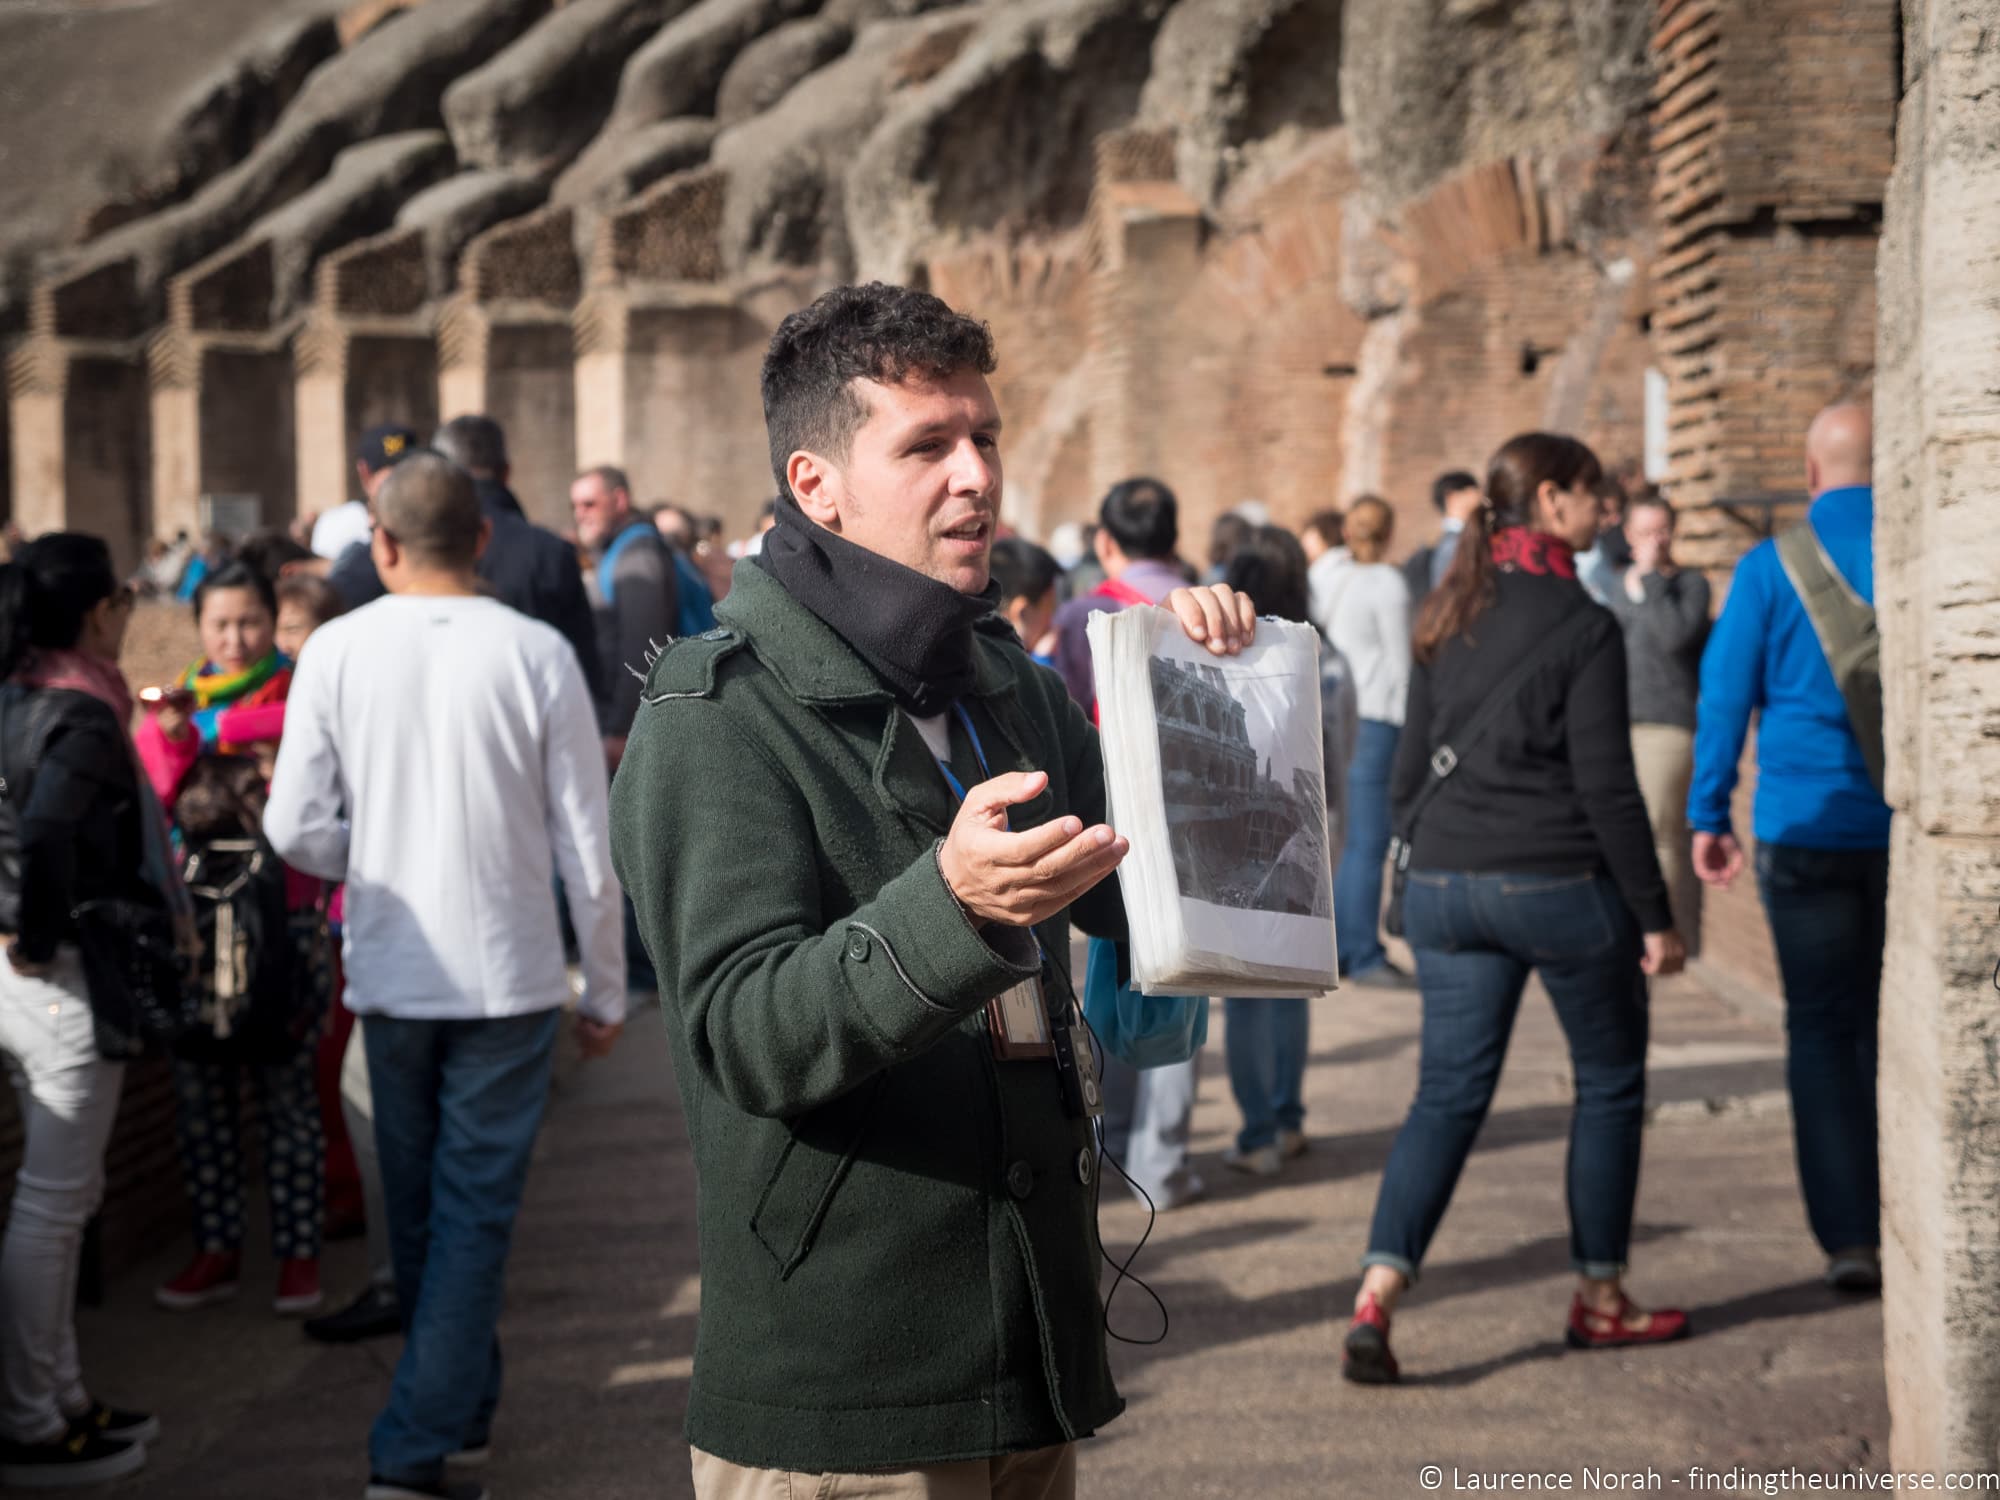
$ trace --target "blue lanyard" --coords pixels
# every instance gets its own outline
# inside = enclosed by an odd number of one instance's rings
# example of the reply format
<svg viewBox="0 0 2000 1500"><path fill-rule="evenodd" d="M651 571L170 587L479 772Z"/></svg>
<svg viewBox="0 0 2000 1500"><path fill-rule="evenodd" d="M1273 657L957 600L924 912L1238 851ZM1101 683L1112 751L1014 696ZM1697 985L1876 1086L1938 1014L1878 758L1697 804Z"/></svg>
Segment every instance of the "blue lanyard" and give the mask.
<svg viewBox="0 0 2000 1500"><path fill-rule="evenodd" d="M968 737L984 780L992 779L989 765L976 729L962 705L954 701L953 711ZM967 789L942 757L934 757L951 790L961 805L966 800ZM1047 962L1047 952L1037 932L1030 928L1030 936L1035 942L1040 956ZM1008 824L1011 832L1011 819Z"/></svg>
<svg viewBox="0 0 2000 1500"><path fill-rule="evenodd" d="M991 780L990 769L979 737L968 715L960 703L954 702L953 711L965 731L972 746L982 774L982 779ZM951 769L944 758L938 756L937 763L956 799L963 805L967 795L967 789Z"/></svg>

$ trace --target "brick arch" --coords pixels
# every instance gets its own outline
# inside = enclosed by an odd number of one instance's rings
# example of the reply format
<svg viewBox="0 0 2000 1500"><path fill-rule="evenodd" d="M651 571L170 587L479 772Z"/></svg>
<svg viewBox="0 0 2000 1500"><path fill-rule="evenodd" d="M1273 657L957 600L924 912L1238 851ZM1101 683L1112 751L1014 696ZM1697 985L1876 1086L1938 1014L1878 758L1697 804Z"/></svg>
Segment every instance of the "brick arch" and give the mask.
<svg viewBox="0 0 2000 1500"><path fill-rule="evenodd" d="M1415 303L1443 295L1480 268L1524 252L1543 253L1567 236L1558 203L1538 188L1534 158L1522 155L1469 167L1447 177L1397 212L1397 224L1379 230L1380 237L1409 264Z"/></svg>
<svg viewBox="0 0 2000 1500"><path fill-rule="evenodd" d="M1198 286L1185 309L1193 327L1207 328L1256 323L1315 287L1326 288L1337 298L1341 264L1342 200L1332 198L1300 205L1296 210L1232 237L1208 257Z"/></svg>

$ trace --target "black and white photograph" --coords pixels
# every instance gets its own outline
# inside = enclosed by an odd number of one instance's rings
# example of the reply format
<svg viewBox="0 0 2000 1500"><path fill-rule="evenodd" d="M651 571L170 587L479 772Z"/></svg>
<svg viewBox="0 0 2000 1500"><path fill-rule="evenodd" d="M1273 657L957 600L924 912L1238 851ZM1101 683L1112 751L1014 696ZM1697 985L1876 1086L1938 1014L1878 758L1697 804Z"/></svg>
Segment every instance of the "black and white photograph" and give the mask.
<svg viewBox="0 0 2000 1500"><path fill-rule="evenodd" d="M1118 870L1131 922L1134 981L1145 994L1253 992L1277 996L1318 994L1335 986L1335 933L1319 695L1318 638L1312 627L1260 620L1257 639L1239 655L1222 659L1187 638L1164 610L1133 610L1093 617L1089 628L1101 713L1101 734L1116 826L1131 839L1132 852Z"/></svg>
<svg viewBox="0 0 2000 1500"><path fill-rule="evenodd" d="M1233 682L1219 666L1153 657L1150 662L1167 824L1179 889L1186 898L1234 908L1325 918L1331 914L1330 864L1325 835L1323 770L1317 765L1289 764L1273 713L1254 714L1238 694L1255 699L1258 680L1238 675ZM1253 739L1253 722L1274 732Z"/></svg>

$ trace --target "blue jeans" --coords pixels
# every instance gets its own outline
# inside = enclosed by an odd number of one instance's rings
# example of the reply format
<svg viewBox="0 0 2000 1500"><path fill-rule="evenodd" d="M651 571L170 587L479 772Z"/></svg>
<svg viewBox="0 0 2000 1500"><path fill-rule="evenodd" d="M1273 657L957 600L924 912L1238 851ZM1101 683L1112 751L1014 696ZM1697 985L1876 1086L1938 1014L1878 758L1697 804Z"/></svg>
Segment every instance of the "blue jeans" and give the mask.
<svg viewBox="0 0 2000 1500"><path fill-rule="evenodd" d="M1774 940L1786 998L1787 1073L1802 1190L1812 1231L1826 1253L1880 1245L1876 1082L1880 977L1884 945L1888 851L1824 850L1759 843L1755 869Z"/></svg>
<svg viewBox="0 0 2000 1500"><path fill-rule="evenodd" d="M1379 935L1382 906L1384 864L1391 834L1389 784L1401 729L1387 722L1364 719L1359 722L1355 752L1348 768L1345 840L1335 879L1334 902L1340 973L1349 978L1383 966L1388 960Z"/></svg>
<svg viewBox="0 0 2000 1500"><path fill-rule="evenodd" d="M1229 998L1224 1001L1226 1023L1225 1044L1231 1089L1244 1121L1236 1140L1239 1151L1246 1153L1275 1143L1280 1132L1301 1130L1305 1111L1302 1096L1309 1041L1310 1003L1298 998Z"/></svg>
<svg viewBox="0 0 2000 1500"><path fill-rule="evenodd" d="M387 1404L369 1434L371 1471L384 1479L431 1484L440 1478L447 1455L486 1442L501 1391L502 1370L497 1331L506 1262L532 1148L547 1097L559 1009L530 1015L488 1020L409 1020L371 1015L362 1020L397 1289L408 1331Z"/></svg>
<svg viewBox="0 0 2000 1500"><path fill-rule="evenodd" d="M1568 1040L1576 1086L1566 1170L1572 1262L1583 1275L1606 1279L1620 1273L1627 1258L1640 1161L1649 1019L1639 926L1607 875L1517 875L1411 871L1405 897L1406 932L1416 956L1423 1011L1419 1090L1386 1165L1364 1263L1389 1265L1414 1280L1491 1103L1529 971L1538 971Z"/></svg>
<svg viewBox="0 0 2000 1500"><path fill-rule="evenodd" d="M1181 1063L1138 1070L1107 1051L1103 1056L1102 1083L1105 1104L1102 1122L1104 1148L1135 1186L1157 1203L1177 1201L1194 1184L1188 1161L1190 1128L1198 1086L1200 1053Z"/></svg>

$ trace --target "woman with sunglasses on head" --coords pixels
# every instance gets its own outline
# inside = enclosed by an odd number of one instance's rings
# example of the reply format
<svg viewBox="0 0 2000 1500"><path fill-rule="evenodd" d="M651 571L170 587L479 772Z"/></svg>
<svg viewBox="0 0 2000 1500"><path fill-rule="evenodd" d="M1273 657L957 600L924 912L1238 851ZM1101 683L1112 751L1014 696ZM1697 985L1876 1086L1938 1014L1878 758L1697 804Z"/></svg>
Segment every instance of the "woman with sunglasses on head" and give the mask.
<svg viewBox="0 0 2000 1500"><path fill-rule="evenodd" d="M101 1056L92 994L84 973L73 912L86 902L110 900L177 912L185 905L168 853L163 817L137 765L128 731L134 701L117 662L133 596L118 584L105 543L78 533L54 533L25 544L0 571L0 948L0 1044L19 1102L25 1140L0 1259L0 1485L48 1488L99 1483L139 1469L158 1422L96 1402L83 1382L73 1316L84 1231L104 1192L104 1158L119 1104L124 1064Z"/></svg>

